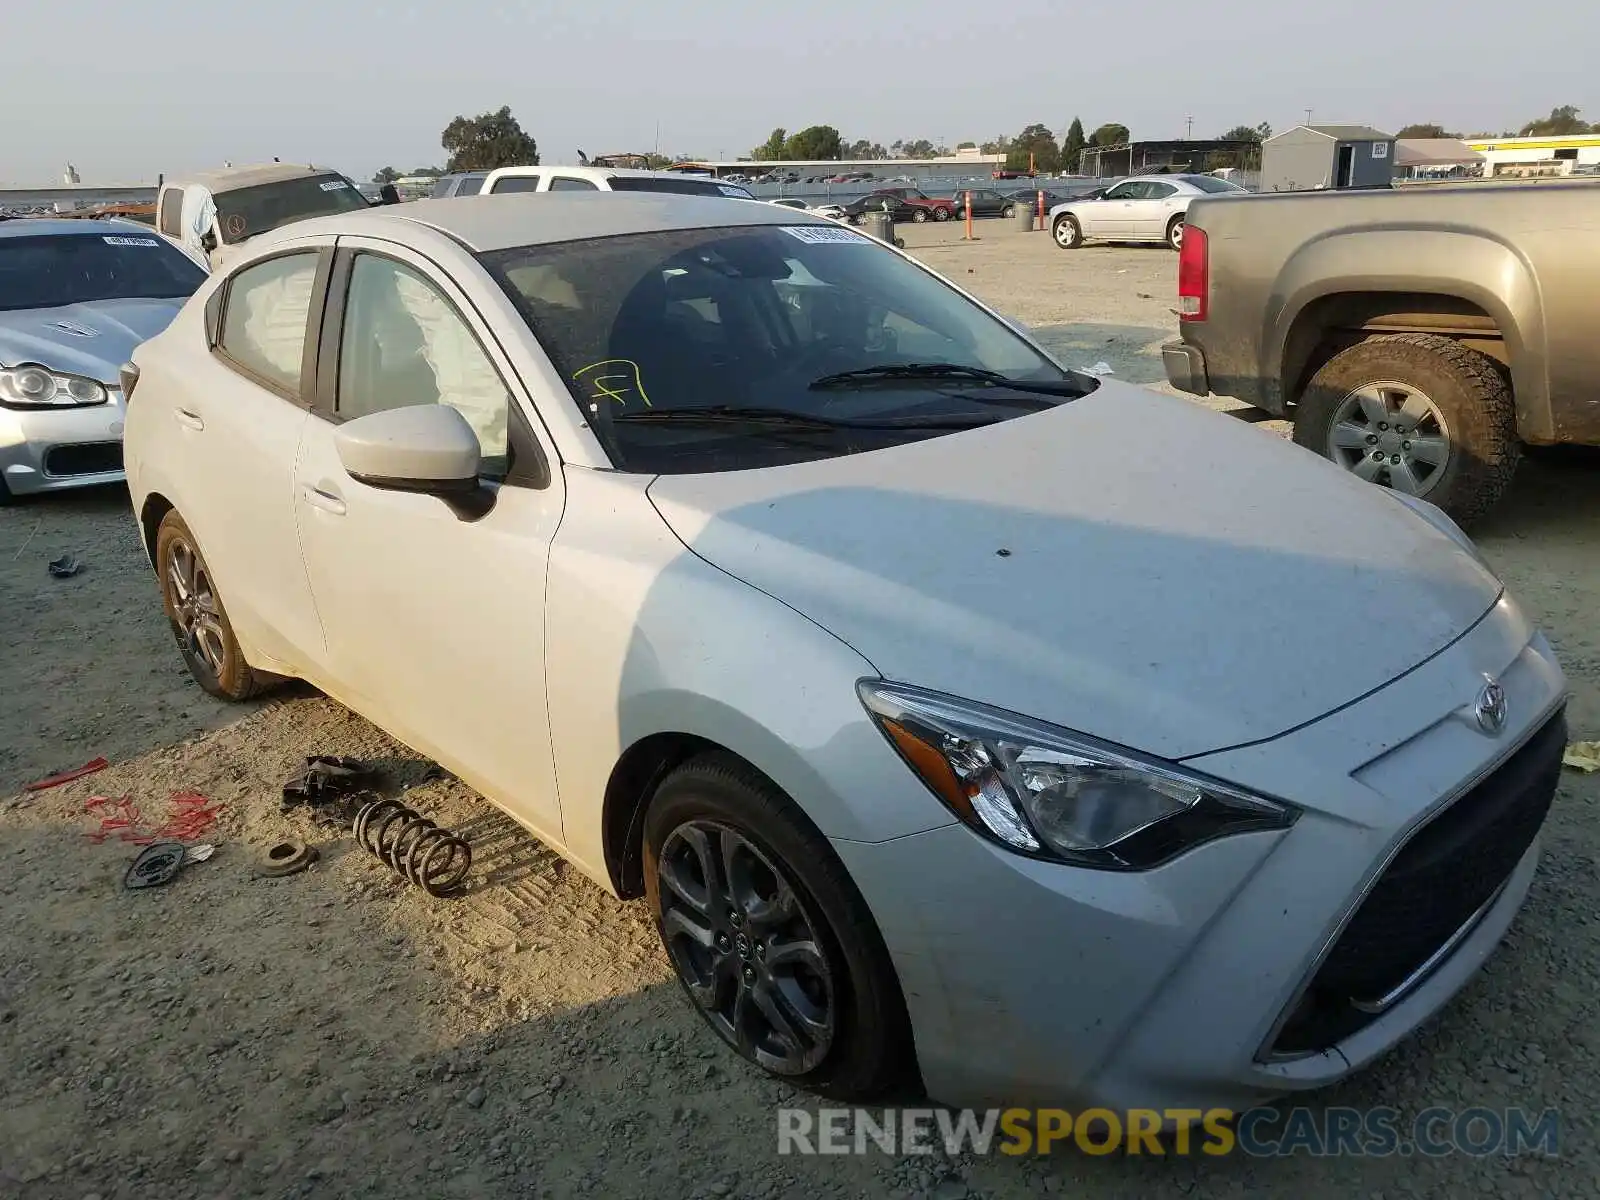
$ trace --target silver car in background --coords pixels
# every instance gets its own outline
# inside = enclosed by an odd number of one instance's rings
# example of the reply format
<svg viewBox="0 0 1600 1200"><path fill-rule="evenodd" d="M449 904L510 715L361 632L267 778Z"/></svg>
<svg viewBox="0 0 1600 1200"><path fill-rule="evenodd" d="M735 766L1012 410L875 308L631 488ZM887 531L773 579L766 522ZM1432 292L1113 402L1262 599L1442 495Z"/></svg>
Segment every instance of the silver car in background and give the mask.
<svg viewBox="0 0 1600 1200"><path fill-rule="evenodd" d="M125 411L118 371L139 343L164 329L185 301L206 278L206 272L168 241L129 223L109 221L23 219L0 221L0 504L19 495L122 480L122 436Z"/></svg>
<svg viewBox="0 0 1600 1200"><path fill-rule="evenodd" d="M1188 203L1201 196L1244 195L1249 193L1238 185L1212 175L1186 174L1123 179L1104 191L1056 205L1049 210L1049 227L1056 244L1063 249L1076 249L1089 239L1128 242L1166 242L1174 251L1181 248Z"/></svg>

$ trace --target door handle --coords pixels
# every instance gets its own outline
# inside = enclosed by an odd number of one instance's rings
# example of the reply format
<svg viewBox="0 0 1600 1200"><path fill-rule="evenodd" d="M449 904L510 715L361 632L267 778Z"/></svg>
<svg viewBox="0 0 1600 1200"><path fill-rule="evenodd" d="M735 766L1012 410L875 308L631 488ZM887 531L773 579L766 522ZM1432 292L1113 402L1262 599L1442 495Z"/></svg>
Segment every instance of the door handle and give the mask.
<svg viewBox="0 0 1600 1200"><path fill-rule="evenodd" d="M174 418L181 425L197 430L204 430L204 420L198 413L182 408L176 408L174 412Z"/></svg>
<svg viewBox="0 0 1600 1200"><path fill-rule="evenodd" d="M346 505L343 499L335 493L307 484L303 489L303 495L307 503L314 507L321 509L334 515L344 515L346 511Z"/></svg>

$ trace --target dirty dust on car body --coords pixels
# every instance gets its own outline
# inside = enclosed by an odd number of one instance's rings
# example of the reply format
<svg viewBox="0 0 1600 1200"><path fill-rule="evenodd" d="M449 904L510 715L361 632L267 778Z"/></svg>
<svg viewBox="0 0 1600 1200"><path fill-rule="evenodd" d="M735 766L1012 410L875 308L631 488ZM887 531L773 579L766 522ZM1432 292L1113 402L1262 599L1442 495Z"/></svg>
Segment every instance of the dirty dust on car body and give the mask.
<svg viewBox="0 0 1600 1200"><path fill-rule="evenodd" d="M374 1009L395 1021L397 1030L430 1028L429 1037L459 1038L459 1048L447 1054L418 1046L415 1079L409 1069L390 1075L370 1069L357 1078L342 1064L329 1064L314 1088L319 1120L328 1119L327 1133L314 1133L310 1144L323 1150L311 1169L326 1178L349 1178L350 1165L332 1161L333 1131L346 1130L364 1146L384 1145L374 1092L390 1085L417 1120L414 1132L401 1138L435 1154L441 1169L462 1170L483 1181L534 1178L533 1154L483 1142L475 1135L474 1114L497 1111L502 1087L519 1097L516 1107L532 1105L546 1132L571 1126L573 1147L586 1141L577 1135L585 1122L602 1111L606 1072L629 1071L629 1064L647 1062L652 1065L635 1113L660 1117L676 1131L670 1144L637 1137L608 1163L578 1148L549 1151L549 1170L625 1179L632 1173L641 1188L649 1175L681 1180L686 1190L702 1190L714 1184L741 1193L779 1193L786 1178L819 1178L808 1167L785 1162L781 1173L768 1166L767 1154L740 1176L698 1172L675 1148L681 1138L711 1154L711 1162L728 1161L732 1137L758 1147L770 1146L770 1114L760 1106L757 1120L727 1108L727 1088L747 1088L752 1101L771 1097L736 1067L731 1077L717 1059L699 1058L707 1040L681 1019L680 1010L660 986L664 979L648 943L653 934L637 906L623 907L608 902L600 891L560 871L558 862L539 851L534 864L485 862L487 872L505 870L511 881L499 877L484 902L499 907L499 915L490 920L487 909L467 908L425 916L426 933L405 923L415 916L398 898L385 907L386 887L353 863L334 864L328 883L348 887L358 884L370 899L355 914L365 924L368 906L382 919L398 921L426 946L431 940L446 948L447 959L473 981L495 980L508 988L494 997L449 991L453 983L417 995L405 983ZM275 726L272 708L213 741L207 753L217 766L193 784L229 797L240 808L237 829L251 828L258 837L272 822L242 816L247 799L269 793L303 751L306 739L337 751L378 756L396 751L385 740L323 701L295 699L288 703L304 725L299 731ZM997 1193L1017 1184L1017 1178L994 1174L990 1164L942 1163L931 1172L883 1174L877 1163L831 1163L828 1178L846 1169L864 1185L931 1187L945 1170L965 1173L972 1184ZM638 1002L550 1017L524 1014L520 1022L497 1017L501 1001L519 1013L519 996L541 989L522 987L536 978L573 1001L617 987L638 991ZM1016 811L1021 823L972 835L952 817L941 817L940 835L980 836L994 846L995 861L1006 864L1015 851L1002 843L1005 829L1039 835L1040 810ZM1000 730L971 727L975 717L970 703L956 713L899 713L903 726L915 732L921 721L959 719L968 740L987 752ZM719 498L690 491L673 496L681 515L712 529L724 508L710 503ZM468 828L473 800L465 788L453 788L449 795L428 796L429 807L454 824ZM387 974L372 957L342 949L338 976L375 982ZM851 635L893 654L904 653L905 631L870 629L872 614L862 614L864 624ZM997 566L1027 556L1027 545L1011 536L989 548L988 529L972 528ZM574 905L579 918L561 938L551 938L555 926L538 909L552 897ZM239 1157L255 1166L258 1156L253 1149L218 1146L214 1157L203 1159L203 1168L229 1170ZM861 564L844 557L839 546L805 547L828 565L861 572ZM145 786L158 788L184 767L174 760L156 770L143 766ZM342 998L319 979L308 993L311 1005L326 1004L331 1014ZM804 593L807 602L822 606L833 602L834 586L820 579ZM717 528L722 554L740 555L742 530ZM337 1041L359 1042L367 1032L341 1020L331 1031ZM758 493L771 504L780 495L792 511L781 515L785 532L798 527L791 500L779 490ZM1029 722L1023 726L1028 736L1058 738L1061 731ZM502 1029L498 1035L477 1035L466 1028L475 1018ZM1448 1061L1451 1051L1430 1037L1427 1046L1437 1061ZM921 443L930 450L975 434L964 433ZM211 959L232 964L236 950L210 948ZM264 743L257 740L260 730L277 727L283 738ZM263 1169L301 1171L301 1165L262 1162ZM260 772L250 765L264 750L271 770ZM448 998L455 1009L432 1011L428 1002ZM525 1114L511 1117L513 1131L528 1130ZM829 487L856 487L859 480L829 479ZM106 788L126 787L127 774L106 780ZM606 931L604 941L585 941L589 929ZM277 894L297 913L302 911L290 893ZM499 1081L481 1078L490 1063ZM312 918L319 927L330 922L325 913ZM976 432L985 436L1006 432L1000 427ZM277 1096L277 1085L267 1084L263 1095ZM245 1066L244 1079L256 1079L255 1068ZM1492 977L1484 987L1502 986L1505 980ZM1415 1065L1418 1056L1408 1051L1402 1060ZM997 714L1009 722L1017 719L1010 710ZM939 850L925 837L918 848ZM1145 770L1153 764L1143 759L1132 766ZM906 770L899 759L889 760L894 769ZM193 886L213 886L197 875ZM941 858L921 859L919 870ZM873 454L861 454L858 461L870 464ZM817 458L811 466L829 465L829 459ZM1062 827L1055 823L1048 831L1058 837ZM248 904L232 887L227 894ZM270 1147L275 1140L269 1135L259 1140ZM1037 417L1010 422L1021 427ZM716 429L722 418L705 418ZM1011 794L1002 780L999 796ZM559 1105L550 1102L557 1094L566 1097ZM408 1165L415 1174L426 1162ZM695 1086L687 1080L717 1080ZM417 1046L414 1034L402 1045ZM392 1141L390 1153L404 1153ZM1103 754L1115 747L1093 746ZM499 972L512 963L510 977ZM406 1022L412 1011L422 1020ZM211 976L196 975L198 985ZM1210 845L1228 846L1227 838ZM1039 769L1031 759L1024 768Z"/></svg>

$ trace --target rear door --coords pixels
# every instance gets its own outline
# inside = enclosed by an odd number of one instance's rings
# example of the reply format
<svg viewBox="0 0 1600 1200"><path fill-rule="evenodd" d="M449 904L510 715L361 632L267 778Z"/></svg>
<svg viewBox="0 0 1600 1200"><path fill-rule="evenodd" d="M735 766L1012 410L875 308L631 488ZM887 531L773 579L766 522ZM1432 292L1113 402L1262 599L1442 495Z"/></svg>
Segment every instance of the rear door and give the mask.
<svg viewBox="0 0 1600 1200"><path fill-rule="evenodd" d="M153 396L171 396L169 408L156 419L172 422L170 474L182 484L174 501L201 545L234 626L247 645L297 674L322 657L323 638L300 553L294 502L294 465L314 389L313 342L307 333L319 319L334 249L331 239L294 244L238 269L206 303L208 353L184 359L185 371Z"/></svg>
<svg viewBox="0 0 1600 1200"><path fill-rule="evenodd" d="M1167 222L1178 207L1178 189L1171 183L1155 180L1143 182L1140 186L1142 195L1133 202L1130 235L1142 240L1159 240L1164 237Z"/></svg>

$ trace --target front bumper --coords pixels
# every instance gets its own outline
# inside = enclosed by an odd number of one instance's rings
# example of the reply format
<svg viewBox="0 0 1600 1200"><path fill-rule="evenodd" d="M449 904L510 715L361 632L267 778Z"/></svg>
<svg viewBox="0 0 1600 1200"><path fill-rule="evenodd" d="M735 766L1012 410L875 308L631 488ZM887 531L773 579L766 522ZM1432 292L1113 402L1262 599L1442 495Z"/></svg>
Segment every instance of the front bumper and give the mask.
<svg viewBox="0 0 1600 1200"><path fill-rule="evenodd" d="M1179 391L1199 396L1206 396L1211 392L1203 352L1197 347L1181 341L1163 344L1161 352L1164 366L1169 383Z"/></svg>
<svg viewBox="0 0 1600 1200"><path fill-rule="evenodd" d="M925 1084L934 1099L961 1106L1100 1104L1116 1109L1245 1108L1277 1095L1332 1084L1391 1048L1447 1002L1470 979L1499 942L1526 896L1537 863L1539 807L1519 844L1505 845L1487 901L1439 938L1439 952L1373 1015L1334 1029L1327 1041L1281 1053L1287 1025L1314 989L1388 865L1426 829L1444 830L1486 778L1503 778L1513 752L1558 721L1566 684L1547 644L1507 602L1446 652L1365 700L1273 742L1193 760L1209 774L1300 802L1303 815L1288 831L1232 837L1200 848L1154 871L1120 874L1079 870L1017 857L954 825L881 844L834 842L877 917L902 983ZM1487 671L1501 680L1517 718L1491 739L1462 717ZM1532 805L1547 804L1560 763L1557 748L1553 769L1540 774Z"/></svg>
<svg viewBox="0 0 1600 1200"><path fill-rule="evenodd" d="M86 486L121 482L124 478L121 447L126 411L121 391L112 388L107 403L76 408L20 410L0 407L0 477L12 495L25 495Z"/></svg>

